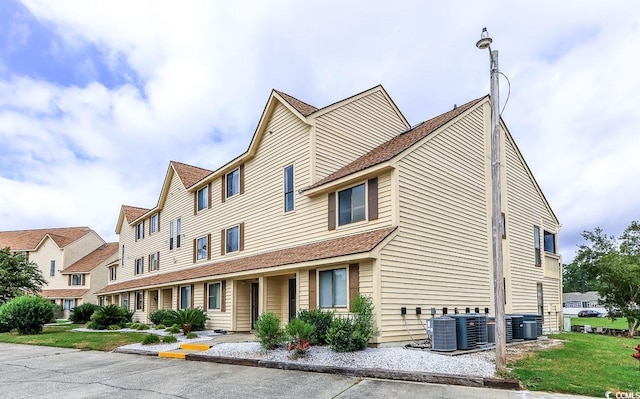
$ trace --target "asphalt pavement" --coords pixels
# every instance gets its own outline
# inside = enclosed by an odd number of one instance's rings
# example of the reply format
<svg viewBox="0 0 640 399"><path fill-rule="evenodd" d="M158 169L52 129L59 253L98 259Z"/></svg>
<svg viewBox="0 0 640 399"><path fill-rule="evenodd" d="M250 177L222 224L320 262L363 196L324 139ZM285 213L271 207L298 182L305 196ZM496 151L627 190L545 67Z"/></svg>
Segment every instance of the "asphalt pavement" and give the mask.
<svg viewBox="0 0 640 399"><path fill-rule="evenodd" d="M231 365L161 358L149 356L10 344L0 344L0 398L202 398L206 397L225 398L395 398L440 398L513 399L580 398L576 396L524 391L514 391L361 378L329 374Z"/></svg>

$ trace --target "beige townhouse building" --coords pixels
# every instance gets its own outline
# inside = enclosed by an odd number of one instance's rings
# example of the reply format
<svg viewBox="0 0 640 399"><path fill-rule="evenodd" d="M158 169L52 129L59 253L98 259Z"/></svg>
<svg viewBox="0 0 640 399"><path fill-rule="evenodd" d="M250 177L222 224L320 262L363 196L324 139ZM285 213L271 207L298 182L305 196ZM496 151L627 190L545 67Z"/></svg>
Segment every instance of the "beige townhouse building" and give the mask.
<svg viewBox="0 0 640 399"><path fill-rule="evenodd" d="M372 296L380 335L371 342L376 345L391 345L426 337L425 320L434 308L435 316L478 308L493 313L493 295L491 241L490 100L486 95L412 127L381 85L319 109L276 90L271 93L247 151L215 171L170 161L157 204L149 208L122 206L116 229L120 239L120 262L111 266L108 285L98 292L107 302L121 304L135 311L135 319L147 322L150 311L201 306L209 315L208 327L233 332L250 331L258 315L266 311L275 312L285 323L301 309L323 308L345 314L357 292ZM561 316L560 256L557 251L559 223L505 125L502 121L503 241L507 313L543 313L545 331L557 330Z"/></svg>
<svg viewBox="0 0 640 399"><path fill-rule="evenodd" d="M94 231L88 227L70 227L66 228L57 228L5 231L0 231L0 248L8 247L11 251L24 253L28 261L35 263L48 283L41 291L42 296L63 307L66 318L72 308L83 303L97 303L96 292L107 284L107 264L118 260L118 243L107 243Z"/></svg>

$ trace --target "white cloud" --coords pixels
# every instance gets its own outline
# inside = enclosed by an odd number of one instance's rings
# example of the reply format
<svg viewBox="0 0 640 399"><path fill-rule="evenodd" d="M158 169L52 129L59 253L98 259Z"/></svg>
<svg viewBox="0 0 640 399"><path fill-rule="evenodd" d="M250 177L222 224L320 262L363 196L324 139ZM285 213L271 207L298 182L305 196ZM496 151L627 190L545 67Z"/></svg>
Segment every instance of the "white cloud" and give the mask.
<svg viewBox="0 0 640 399"><path fill-rule="evenodd" d="M618 233L635 217L634 200L640 193L635 173L640 168L635 128L639 125L640 95L635 84L640 67L639 40L640 4L631 1L607 2L436 2L330 1L319 4L288 1L267 2L226 2L112 1L108 2L28 0L24 2L38 20L53 26L60 37L53 41L52 57L82 50L89 44L100 50L102 58L68 66L84 76L97 76L96 63L104 62L127 83L111 88L97 81L82 87L66 87L22 76L20 70L10 70L12 79L0 81L0 140L7 142L13 165L1 175L21 177L0 182L2 229L76 224L89 225L111 240L120 203L149 207L155 204L170 158L213 169L246 150L271 88L278 88L318 107L381 83L413 124L488 92L488 55L474 48L482 27L487 26L500 53L500 68L512 80L511 95L504 117L528 163L563 225L563 251L570 260L578 232L603 224ZM502 101L506 98L506 81L502 81Z"/></svg>

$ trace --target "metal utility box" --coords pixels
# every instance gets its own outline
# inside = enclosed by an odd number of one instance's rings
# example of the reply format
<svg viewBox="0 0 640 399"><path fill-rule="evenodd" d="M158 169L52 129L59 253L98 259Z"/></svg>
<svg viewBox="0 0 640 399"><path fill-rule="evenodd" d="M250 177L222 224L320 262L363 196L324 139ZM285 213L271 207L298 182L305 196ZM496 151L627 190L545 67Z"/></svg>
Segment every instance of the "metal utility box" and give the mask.
<svg viewBox="0 0 640 399"><path fill-rule="evenodd" d="M527 340L533 340L537 339L537 323L534 321L525 321L523 322L524 326L524 339Z"/></svg>
<svg viewBox="0 0 640 399"><path fill-rule="evenodd" d="M437 351L455 351L457 348L456 325L456 320L449 317L439 317L429 320L429 324L433 331L432 336L432 350Z"/></svg>
<svg viewBox="0 0 640 399"><path fill-rule="evenodd" d="M477 337L476 317L469 314L464 314L461 315L450 316L456 320L456 326L457 348L461 350L475 349Z"/></svg>

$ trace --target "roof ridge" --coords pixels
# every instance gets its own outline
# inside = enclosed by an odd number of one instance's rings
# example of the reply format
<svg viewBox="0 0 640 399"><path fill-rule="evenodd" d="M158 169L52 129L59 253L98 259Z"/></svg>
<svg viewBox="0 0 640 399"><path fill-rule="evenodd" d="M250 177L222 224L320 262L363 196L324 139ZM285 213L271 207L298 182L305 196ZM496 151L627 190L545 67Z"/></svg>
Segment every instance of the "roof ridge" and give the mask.
<svg viewBox="0 0 640 399"><path fill-rule="evenodd" d="M279 90L273 89L273 91L279 95L301 114L306 117L307 116L318 110L318 108L294 97Z"/></svg>

